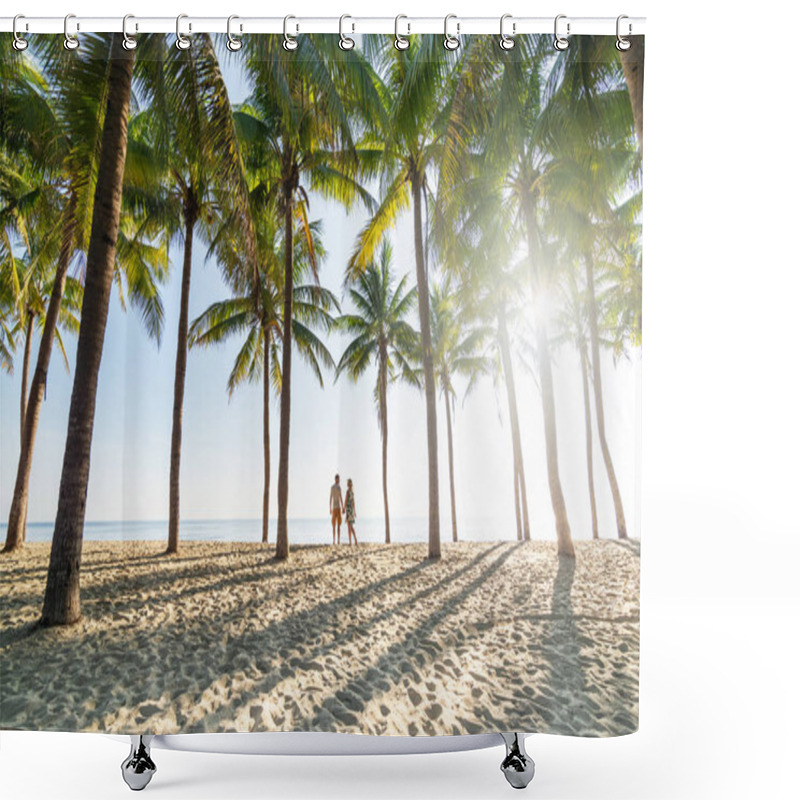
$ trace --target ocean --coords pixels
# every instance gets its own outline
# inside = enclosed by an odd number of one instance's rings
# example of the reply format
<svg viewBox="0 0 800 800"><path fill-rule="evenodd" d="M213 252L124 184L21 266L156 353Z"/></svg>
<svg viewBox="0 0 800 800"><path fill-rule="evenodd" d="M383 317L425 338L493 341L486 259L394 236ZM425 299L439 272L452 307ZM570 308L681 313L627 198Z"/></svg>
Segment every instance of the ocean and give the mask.
<svg viewBox="0 0 800 800"><path fill-rule="evenodd" d="M261 519L201 520L185 519L180 522L180 538L184 540L242 542L261 542ZM94 541L151 540L167 542L168 520L143 521L139 520L85 522L83 539ZM500 525L495 521L487 519L483 520L472 518L459 523L459 539L471 541L492 541L516 538L516 530L513 522ZM297 518L288 520L290 544L323 544L332 542L331 527L329 518ZM398 518L391 520L391 537L394 542L427 542L428 523L425 517ZM385 539L383 518L366 518L357 520L355 527L359 542L383 543ZM31 542L49 542L53 533L53 522L35 522L27 525L27 540ZM442 518L440 528L441 542L452 541L451 520ZM269 541L274 544L276 535L276 519L270 519ZM347 542L347 527L342 523L341 542ZM1 528L3 541L7 525L3 524Z"/></svg>

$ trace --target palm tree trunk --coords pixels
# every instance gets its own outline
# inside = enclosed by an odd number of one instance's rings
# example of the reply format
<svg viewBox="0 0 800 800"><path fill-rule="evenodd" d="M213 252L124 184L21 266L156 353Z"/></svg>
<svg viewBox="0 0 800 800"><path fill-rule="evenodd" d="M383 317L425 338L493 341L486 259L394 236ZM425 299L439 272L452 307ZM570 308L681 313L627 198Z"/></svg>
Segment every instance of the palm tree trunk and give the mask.
<svg viewBox="0 0 800 800"><path fill-rule="evenodd" d="M620 57L624 75L628 89L634 119L634 123L640 150L643 154L643 89L644 57L644 35L630 36L631 47L627 50L620 51Z"/></svg>
<svg viewBox="0 0 800 800"><path fill-rule="evenodd" d="M445 374L445 398L448 455L449 477L451 509L452 531L453 542L458 542L455 495L454 472L454 458L450 400L449 377Z"/></svg>
<svg viewBox="0 0 800 800"><path fill-rule="evenodd" d="M515 519L516 521L517 537L518 541L523 541L523 532L521 516L520 499L520 493L519 476L517 467L516 458L514 458L513 468L514 488Z"/></svg>
<svg viewBox="0 0 800 800"><path fill-rule="evenodd" d="M544 322L538 320L536 326L537 345L539 360L539 368L542 396L549 489L555 518L559 555L574 556L574 549L559 475L555 405L550 351L547 331Z"/></svg>
<svg viewBox="0 0 800 800"><path fill-rule="evenodd" d="M269 340L267 324L263 323L262 328L264 348L263 361L263 441L264 475L263 507L262 514L262 542L268 544L270 483L270 414L269 410L270 392L270 371Z"/></svg>
<svg viewBox="0 0 800 800"><path fill-rule="evenodd" d="M193 237L197 214L193 198L185 202L184 213L185 236L177 346L175 368L171 446L170 457L168 542L167 553L178 553L180 517L180 476L182 441L182 419L188 352L188 331L189 301L191 282L191 264L193 249Z"/></svg>
<svg viewBox="0 0 800 800"><path fill-rule="evenodd" d="M439 514L438 460L438 445L436 413L436 393L433 364L433 356L430 317L429 290L424 258L421 205L422 178L415 174L412 179L416 268L424 382L426 406L428 457L429 521L429 547L428 558L437 559L441 557Z"/></svg>
<svg viewBox="0 0 800 800"><path fill-rule="evenodd" d="M587 292L592 360L592 369L598 436L613 498L619 539L627 539L627 530L621 497L606 437L605 428L601 373L597 310L595 291L593 261L590 253L585 253L585 266L587 282Z"/></svg>
<svg viewBox="0 0 800 800"><path fill-rule="evenodd" d="M284 288L281 401L280 408L278 496L278 515L277 526L276 559L283 560L289 557L288 526L288 498L290 423L292 323L293 307L293 198L291 189L287 189L284 199Z"/></svg>
<svg viewBox="0 0 800 800"><path fill-rule="evenodd" d="M548 483L555 520L559 555L571 557L575 555L568 518L559 475L556 418L550 347L546 321L538 314L535 323L535 329L545 435L546 458L548 471ZM534 295L541 286L543 277L539 274L535 260L536 244L536 235L532 209L525 208L529 257Z"/></svg>
<svg viewBox="0 0 800 800"><path fill-rule="evenodd" d="M22 373L21 378L20 403L20 453L24 444L25 432L25 425L28 395L28 381L33 329L35 315L29 311L26 331ZM27 524L27 518L22 520L22 542L24 542L26 537Z"/></svg>
<svg viewBox="0 0 800 800"><path fill-rule="evenodd" d="M498 316L498 325L500 336L501 357L503 364L503 371L506 382L507 395L509 407L515 468L519 489L522 520L522 538L528 542L531 538L523 455L513 367L508 331L505 316L505 305Z"/></svg>
<svg viewBox="0 0 800 800"><path fill-rule="evenodd" d="M28 311L28 315L26 329L21 380L20 401L20 446L24 440L24 434L28 388L29 369L34 318L34 314Z"/></svg>
<svg viewBox="0 0 800 800"><path fill-rule="evenodd" d="M593 539L599 539L599 534L593 472L593 455L591 409L588 373L589 365L585 341L581 336L579 352L581 367L585 416L586 446L589 491L590 497L592 529Z"/></svg>
<svg viewBox="0 0 800 800"><path fill-rule="evenodd" d="M388 381L388 358L386 344L383 340L380 344L379 359L379 410L382 444L382 478L384 505L385 527L385 544L391 544L388 492L388 403L387 399Z"/></svg>
<svg viewBox="0 0 800 800"><path fill-rule="evenodd" d="M38 351L37 359L26 406L25 424L14 491L10 511L4 552L14 551L25 539L29 485L33 453L40 412L44 397L48 369L69 265L72 258L77 218L78 197L74 189L70 191L64 216L60 252Z"/></svg>
<svg viewBox="0 0 800 800"><path fill-rule="evenodd" d="M98 376L101 361L111 285L113 277L127 146L128 118L135 51L122 48L122 34L114 34L108 78L108 92L93 208L93 216L86 266L86 274L69 417L59 496L41 622L45 626L76 623L81 617L79 576Z"/></svg>

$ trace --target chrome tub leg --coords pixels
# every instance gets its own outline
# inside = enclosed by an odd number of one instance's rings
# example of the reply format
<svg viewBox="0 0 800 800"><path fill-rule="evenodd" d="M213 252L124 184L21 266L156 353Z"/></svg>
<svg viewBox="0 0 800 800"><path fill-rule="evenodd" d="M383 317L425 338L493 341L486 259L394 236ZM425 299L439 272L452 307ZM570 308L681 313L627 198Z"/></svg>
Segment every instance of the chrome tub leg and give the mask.
<svg viewBox="0 0 800 800"><path fill-rule="evenodd" d="M121 765L122 775L127 785L134 791L139 791L145 788L149 783L157 768L150 755L150 745L154 737L150 735L131 735L131 749L129 755Z"/></svg>
<svg viewBox="0 0 800 800"><path fill-rule="evenodd" d="M506 746L506 756L501 765L501 770L511 786L517 789L524 789L534 777L535 767L533 760L525 751L523 734L517 733L501 733Z"/></svg>

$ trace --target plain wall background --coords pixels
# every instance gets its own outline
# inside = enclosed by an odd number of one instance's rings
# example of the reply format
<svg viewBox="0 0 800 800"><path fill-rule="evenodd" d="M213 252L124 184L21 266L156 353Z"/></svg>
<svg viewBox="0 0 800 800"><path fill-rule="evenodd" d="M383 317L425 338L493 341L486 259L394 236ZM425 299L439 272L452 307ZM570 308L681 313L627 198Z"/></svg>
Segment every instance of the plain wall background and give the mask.
<svg viewBox="0 0 800 800"><path fill-rule="evenodd" d="M794 501L800 482L797 454L800 445L797 311L800 277L797 240L800 174L795 119L796 57L792 43L800 21L797 6L761 3L744 13L726 4L585 2L574 0L567 6L510 1L500 9L470 0L382 4L353 0L342 6L304 0L275 6L243 0L234 8L207 1L136 0L124 6L106 2L41 0L32 7L6 6L5 14L52 15L77 14L202 15L427 15L498 16L502 13L587 16L645 15L648 19L645 101L645 257L643 390L641 730L629 738L600 741L541 736L528 739L538 773L527 794L539 798L625 798L796 797L794 770L800 703L797 674L800 532ZM434 756L297 759L154 752L159 771L146 792L155 798L374 798L508 798L510 791L498 769L503 751L496 750ZM0 786L5 799L129 797L118 768L128 749L104 735L0 733Z"/></svg>

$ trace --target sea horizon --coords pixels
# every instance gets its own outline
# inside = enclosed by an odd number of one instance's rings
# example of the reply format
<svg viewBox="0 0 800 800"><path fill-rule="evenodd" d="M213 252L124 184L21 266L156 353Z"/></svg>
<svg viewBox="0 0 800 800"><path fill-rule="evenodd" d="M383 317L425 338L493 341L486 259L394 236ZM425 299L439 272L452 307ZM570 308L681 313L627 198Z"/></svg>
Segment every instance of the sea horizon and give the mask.
<svg viewBox="0 0 800 800"><path fill-rule="evenodd" d="M189 541L262 542L262 520L258 518L189 519L180 520L180 538ZM98 520L84 522L84 541L166 541L168 534L168 519L154 519L150 520ZM459 523L458 533L460 539L476 541L516 540L516 527L513 520L500 522L490 519L473 518ZM329 544L332 539L330 517L297 517L288 519L290 544ZM391 534L392 542L422 542L428 539L428 518L423 516L391 518ZM385 541L384 517L365 517L357 520L355 526L359 542L381 543ZM54 521L27 522L26 540L30 542L51 542ZM447 518L440 518L440 535L443 542L452 540L451 521ZM269 542L275 542L277 518L269 517ZM347 525L343 521L341 534L342 542L347 542ZM8 523L0 523L0 530L4 534Z"/></svg>

